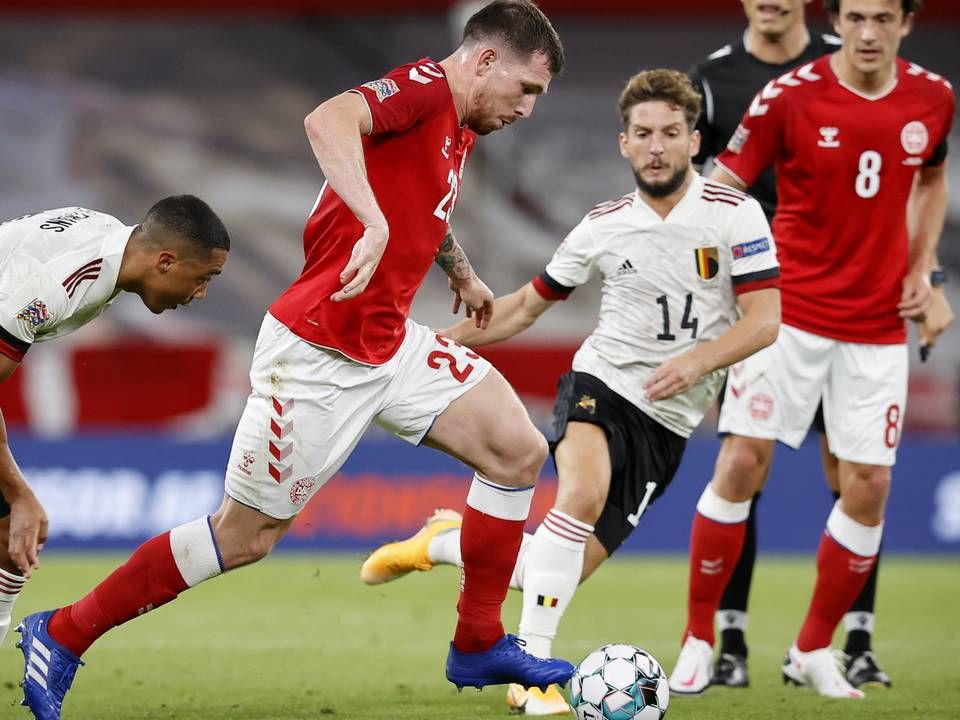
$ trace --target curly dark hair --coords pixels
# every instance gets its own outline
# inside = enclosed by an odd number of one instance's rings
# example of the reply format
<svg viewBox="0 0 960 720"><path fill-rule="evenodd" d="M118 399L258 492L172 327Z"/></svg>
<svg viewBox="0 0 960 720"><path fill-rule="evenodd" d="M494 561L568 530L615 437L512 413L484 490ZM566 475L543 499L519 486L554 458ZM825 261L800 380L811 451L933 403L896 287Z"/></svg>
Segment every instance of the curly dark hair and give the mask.
<svg viewBox="0 0 960 720"><path fill-rule="evenodd" d="M689 127L693 129L701 112L702 98L686 74L675 70L663 69L654 69L640 72L633 76L622 91L618 104L618 108L621 121L626 129L629 121L629 114L632 107L641 103L653 101L664 101L672 107L683 111Z"/></svg>
<svg viewBox="0 0 960 720"><path fill-rule="evenodd" d="M546 15L531 0L494 0L470 17L464 28L463 39L479 40L496 36L509 49L523 57L536 53L542 53L548 57L551 75L560 75L565 61L564 52L558 35Z"/></svg>
<svg viewBox="0 0 960 720"><path fill-rule="evenodd" d="M905 16L911 13L918 13L922 8L923 4L923 0L902 0L902 4L903 12ZM824 0L823 4L826 11L832 15L839 14L841 0Z"/></svg>

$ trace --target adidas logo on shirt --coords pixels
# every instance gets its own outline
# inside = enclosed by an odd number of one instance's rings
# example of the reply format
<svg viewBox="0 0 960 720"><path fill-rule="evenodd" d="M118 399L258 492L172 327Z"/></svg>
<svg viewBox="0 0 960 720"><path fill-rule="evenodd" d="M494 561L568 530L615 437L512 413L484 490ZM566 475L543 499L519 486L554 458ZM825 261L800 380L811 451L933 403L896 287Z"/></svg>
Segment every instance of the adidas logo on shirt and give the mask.
<svg viewBox="0 0 960 720"><path fill-rule="evenodd" d="M637 269L633 266L629 259L626 259L621 265L618 269L617 274L618 276L624 274L637 273Z"/></svg>

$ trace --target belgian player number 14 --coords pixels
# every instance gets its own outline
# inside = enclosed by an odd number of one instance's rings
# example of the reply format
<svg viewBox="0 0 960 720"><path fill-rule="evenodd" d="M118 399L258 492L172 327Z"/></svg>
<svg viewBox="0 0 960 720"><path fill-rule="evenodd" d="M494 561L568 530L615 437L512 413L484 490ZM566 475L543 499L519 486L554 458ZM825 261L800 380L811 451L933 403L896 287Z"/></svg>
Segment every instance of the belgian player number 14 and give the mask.
<svg viewBox="0 0 960 720"><path fill-rule="evenodd" d="M668 295L662 295L656 298L656 302L661 306L663 323L663 331L656 336L657 340L664 341L674 341L678 338L671 331L670 317L668 299ZM691 332L691 339L696 339L699 321L697 317L691 317L693 296L692 293L687 293L685 300L685 304L680 326L681 329L689 329Z"/></svg>

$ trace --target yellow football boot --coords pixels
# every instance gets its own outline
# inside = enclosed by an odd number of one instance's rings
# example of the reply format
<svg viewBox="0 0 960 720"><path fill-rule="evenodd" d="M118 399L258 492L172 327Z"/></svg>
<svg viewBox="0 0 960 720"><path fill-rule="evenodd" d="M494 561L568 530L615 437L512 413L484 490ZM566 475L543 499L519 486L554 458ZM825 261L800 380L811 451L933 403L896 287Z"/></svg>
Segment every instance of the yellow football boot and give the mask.
<svg viewBox="0 0 960 720"><path fill-rule="evenodd" d="M530 688L529 690L518 684L510 684L507 690L507 704L511 713L535 716L544 716L567 715L571 714L571 709L557 685L553 684L548 687L546 693L537 688Z"/></svg>
<svg viewBox="0 0 960 720"><path fill-rule="evenodd" d="M414 570L423 571L430 570L436 564L430 558L428 552L430 541L441 532L461 527L463 517L454 510L441 508L436 510L426 521L424 526L414 535L407 539L386 544L377 549L366 559L361 567L360 574L363 582L370 585L382 584L399 578Z"/></svg>

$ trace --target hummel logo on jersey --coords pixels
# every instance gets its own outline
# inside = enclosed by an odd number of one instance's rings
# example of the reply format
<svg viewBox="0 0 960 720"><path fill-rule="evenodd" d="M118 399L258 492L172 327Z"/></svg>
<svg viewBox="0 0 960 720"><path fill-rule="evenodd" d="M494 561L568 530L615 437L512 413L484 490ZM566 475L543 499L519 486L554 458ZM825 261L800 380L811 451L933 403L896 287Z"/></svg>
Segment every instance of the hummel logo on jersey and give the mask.
<svg viewBox="0 0 960 720"><path fill-rule="evenodd" d="M449 149L452 143L452 139L447 135L444 140L444 144L441 149L441 153L445 158L449 159Z"/></svg>
<svg viewBox="0 0 960 720"><path fill-rule="evenodd" d="M634 274L638 272L636 268L632 264L628 258L621 265L618 269L616 274L619 276L625 274Z"/></svg>
<svg viewBox="0 0 960 720"><path fill-rule="evenodd" d="M700 568L701 573L707 575L715 575L720 574L723 570L723 557L719 557L714 560L701 559Z"/></svg>
<svg viewBox="0 0 960 720"><path fill-rule="evenodd" d="M836 148L840 147L840 143L837 137L839 133L839 129L835 127L820 127L819 131L821 135L821 139L817 143L819 147L830 148Z"/></svg>

